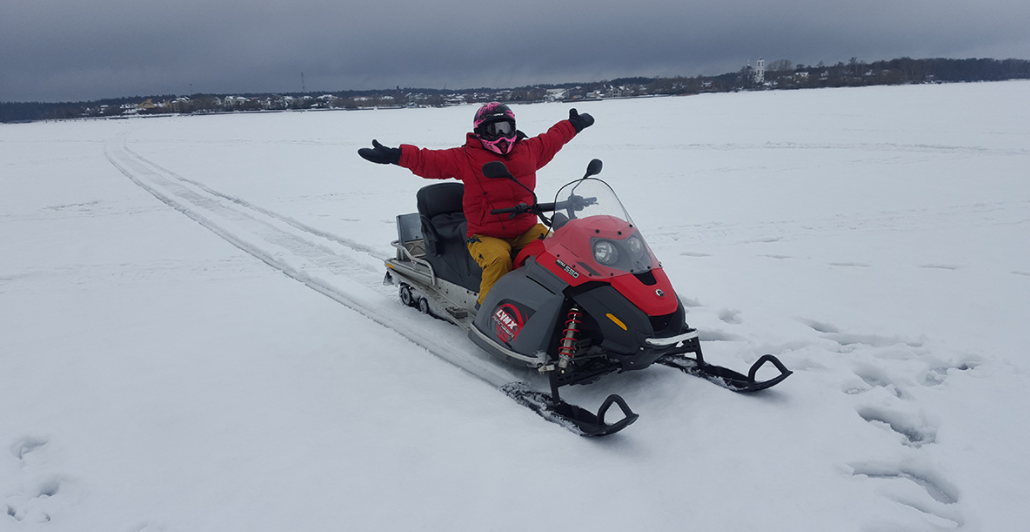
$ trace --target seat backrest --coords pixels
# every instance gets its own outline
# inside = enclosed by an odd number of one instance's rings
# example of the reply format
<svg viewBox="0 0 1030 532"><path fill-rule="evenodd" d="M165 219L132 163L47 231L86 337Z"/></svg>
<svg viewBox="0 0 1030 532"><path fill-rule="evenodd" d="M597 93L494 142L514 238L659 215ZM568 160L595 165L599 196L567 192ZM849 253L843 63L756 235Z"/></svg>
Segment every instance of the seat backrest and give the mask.
<svg viewBox="0 0 1030 532"><path fill-rule="evenodd" d="M436 275L443 279L462 286L473 292L478 292L481 280L481 269L468 252L466 232L467 226L462 203L464 185L457 182L444 182L424 187L417 192L417 205L426 247L426 259L432 266Z"/></svg>
<svg viewBox="0 0 1030 532"><path fill-rule="evenodd" d="M446 182L426 186L419 190L416 197L418 210L420 215L427 251L431 256L442 255L446 249L445 241L451 240L457 244L461 244L465 237L463 233L465 220L462 206L463 184L455 182Z"/></svg>
<svg viewBox="0 0 1030 532"><path fill-rule="evenodd" d="M462 212L463 184L456 182L445 182L431 185L424 187L417 192L417 207L420 215L430 219L439 214L447 214L455 212Z"/></svg>

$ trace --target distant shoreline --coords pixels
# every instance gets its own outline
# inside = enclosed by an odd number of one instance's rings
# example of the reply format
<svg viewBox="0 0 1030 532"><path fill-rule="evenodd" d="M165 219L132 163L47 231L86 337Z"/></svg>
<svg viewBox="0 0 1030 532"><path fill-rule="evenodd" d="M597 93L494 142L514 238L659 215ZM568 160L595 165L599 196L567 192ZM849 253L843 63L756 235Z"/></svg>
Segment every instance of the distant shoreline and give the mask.
<svg viewBox="0 0 1030 532"><path fill-rule="evenodd" d="M562 102L575 103L610 99L703 94L707 93L943 83L1004 81L1030 78L1030 60L1012 59L901 59L868 63L855 60L830 66L794 65L788 61L773 62L768 70L763 65L757 69L748 65L737 72L713 76L658 78L621 78L607 81L542 85L500 89L488 88L453 90L421 88L326 92L245 93L238 95L212 94L134 96L79 102L0 102L0 123L20 123L56 119L227 113L253 111L317 110L359 110L416 107L440 107L491 101L514 103Z"/></svg>

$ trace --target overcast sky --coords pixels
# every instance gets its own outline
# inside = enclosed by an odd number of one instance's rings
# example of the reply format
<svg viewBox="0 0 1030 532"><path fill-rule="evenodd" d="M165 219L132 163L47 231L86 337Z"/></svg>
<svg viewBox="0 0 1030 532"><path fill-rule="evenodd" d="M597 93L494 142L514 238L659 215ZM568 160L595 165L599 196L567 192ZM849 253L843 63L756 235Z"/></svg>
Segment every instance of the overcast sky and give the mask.
<svg viewBox="0 0 1030 532"><path fill-rule="evenodd" d="M755 0L600 0L526 0L501 3L460 0L411 1L407 0L179 0L172 2L141 2L137 0L0 0L0 101L77 101L126 96L165 94L326 91L403 87L447 88L512 87L541 83L595 81L632 76L715 75L738 70L749 61L785 59L804 64L848 62L852 56L867 62L895 58L978 57L1030 59L1030 0L785 0L778 2Z"/></svg>

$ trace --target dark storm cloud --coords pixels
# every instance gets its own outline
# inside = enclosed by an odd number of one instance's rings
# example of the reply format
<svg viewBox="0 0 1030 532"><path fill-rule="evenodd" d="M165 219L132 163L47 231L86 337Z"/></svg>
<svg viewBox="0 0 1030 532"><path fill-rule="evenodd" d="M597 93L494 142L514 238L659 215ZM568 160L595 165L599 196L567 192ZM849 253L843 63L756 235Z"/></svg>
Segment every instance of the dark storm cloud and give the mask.
<svg viewBox="0 0 1030 532"><path fill-rule="evenodd" d="M904 57L956 57L1030 58L1030 2L987 0L979 3L935 0L844 2L800 0L776 4L754 0L693 3L680 0L643 0L633 3L527 1L505 4L502 11L482 2L443 0L416 3L392 0L356 4L325 0L267 1L183 0L173 3L141 3L128 0L7 0L0 9L0 101L80 100L141 94L221 93L301 90L301 72L308 91L400 87L462 88L608 79L619 77L718 74L737 70L748 61L786 59L803 64L834 63L854 57L866 61Z"/></svg>

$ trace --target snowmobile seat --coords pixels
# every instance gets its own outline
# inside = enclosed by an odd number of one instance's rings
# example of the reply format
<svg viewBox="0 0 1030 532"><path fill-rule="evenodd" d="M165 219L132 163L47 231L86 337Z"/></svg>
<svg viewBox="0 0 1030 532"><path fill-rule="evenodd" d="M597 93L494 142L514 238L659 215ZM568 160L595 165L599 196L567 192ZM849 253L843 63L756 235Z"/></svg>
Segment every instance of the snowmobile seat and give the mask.
<svg viewBox="0 0 1030 532"><path fill-rule="evenodd" d="M481 280L482 270L467 251L467 223L462 209L463 183L447 182L426 186L418 191L416 199L426 246L426 260L431 264L436 275L445 280L462 286L474 292L478 292Z"/></svg>

